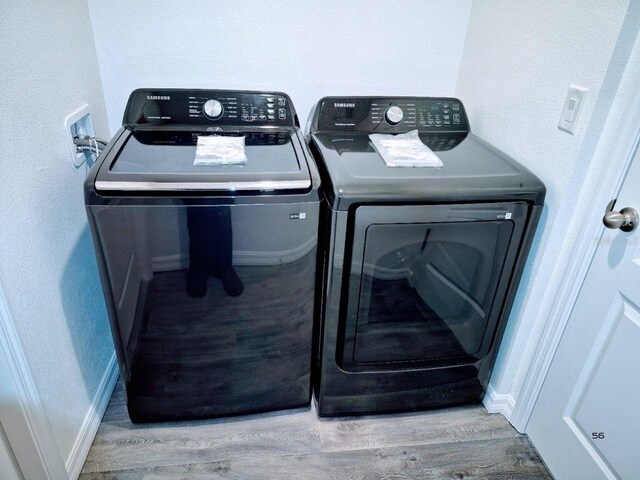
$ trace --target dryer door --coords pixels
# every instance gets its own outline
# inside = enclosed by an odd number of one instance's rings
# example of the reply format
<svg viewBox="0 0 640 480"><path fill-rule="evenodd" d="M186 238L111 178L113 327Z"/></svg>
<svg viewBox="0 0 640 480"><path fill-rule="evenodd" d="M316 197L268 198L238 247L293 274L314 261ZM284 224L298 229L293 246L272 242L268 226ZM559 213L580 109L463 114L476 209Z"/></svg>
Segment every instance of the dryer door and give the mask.
<svg viewBox="0 0 640 480"><path fill-rule="evenodd" d="M341 321L344 348L338 355L344 369L354 371L422 367L474 363L489 351L508 287L527 217L528 207L523 201L514 203L412 206L361 206L355 210L350 274L346 286L347 299Z"/></svg>

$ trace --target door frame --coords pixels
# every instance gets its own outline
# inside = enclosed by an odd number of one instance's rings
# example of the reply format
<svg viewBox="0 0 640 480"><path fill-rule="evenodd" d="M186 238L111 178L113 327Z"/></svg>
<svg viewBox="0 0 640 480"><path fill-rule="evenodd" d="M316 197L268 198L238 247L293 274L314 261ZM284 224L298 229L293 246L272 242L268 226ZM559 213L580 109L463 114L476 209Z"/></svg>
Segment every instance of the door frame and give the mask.
<svg viewBox="0 0 640 480"><path fill-rule="evenodd" d="M614 95L618 96L621 91L627 90L629 98L625 106L621 100L614 99L604 126L600 133L600 140L608 134L614 136L601 164L590 165L589 172L601 171L602 175L599 182L591 192L580 191L580 195L592 193L589 197L576 205L576 212L567 233L577 232L576 239L571 242L571 257L553 300L550 314L541 320L542 328L531 362L526 371L509 422L520 432L525 432L542 387L592 262L601 237L605 230L599 212L604 215L604 209L611 199L617 198L636 150L640 145L640 74L640 68L634 66L640 59L640 36L636 31L635 39L631 41L631 50L625 72ZM616 106L624 112L616 118L610 118ZM608 87L603 83L603 89Z"/></svg>
<svg viewBox="0 0 640 480"><path fill-rule="evenodd" d="M33 379L10 312L10 307L0 282L0 379L8 388L11 411L0 412L0 417L7 440L23 476L27 479L45 479L54 480L69 478Z"/></svg>

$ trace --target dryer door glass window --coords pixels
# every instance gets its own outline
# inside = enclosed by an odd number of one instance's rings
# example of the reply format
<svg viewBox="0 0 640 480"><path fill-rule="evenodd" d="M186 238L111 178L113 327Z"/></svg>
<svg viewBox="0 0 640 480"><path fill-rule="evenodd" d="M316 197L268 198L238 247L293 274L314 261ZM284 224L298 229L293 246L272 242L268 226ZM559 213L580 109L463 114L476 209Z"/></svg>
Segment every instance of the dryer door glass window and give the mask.
<svg viewBox="0 0 640 480"><path fill-rule="evenodd" d="M475 222L445 223L372 224L367 227L360 285L356 330L353 345L353 361L361 364L426 361L430 362L464 360L477 355L483 345L485 331L491 322L493 305L505 262L513 229L513 223L509 221L479 221Z"/></svg>

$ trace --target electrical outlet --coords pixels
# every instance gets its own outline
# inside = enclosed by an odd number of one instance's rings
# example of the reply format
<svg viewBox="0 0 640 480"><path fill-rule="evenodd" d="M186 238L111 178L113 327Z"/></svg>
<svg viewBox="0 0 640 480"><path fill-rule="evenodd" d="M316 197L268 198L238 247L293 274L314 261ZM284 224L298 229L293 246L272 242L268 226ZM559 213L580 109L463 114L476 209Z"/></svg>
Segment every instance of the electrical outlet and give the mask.
<svg viewBox="0 0 640 480"><path fill-rule="evenodd" d="M578 121L586 96L588 89L579 86L571 85L568 92L561 115L558 128L573 134L575 131Z"/></svg>
<svg viewBox="0 0 640 480"><path fill-rule="evenodd" d="M89 152L82 152L78 153L76 146L73 142L73 137L87 135L95 138L95 134L92 123L89 105L86 104L65 118L65 131L67 135L72 161L76 169L87 160L93 160L95 155Z"/></svg>

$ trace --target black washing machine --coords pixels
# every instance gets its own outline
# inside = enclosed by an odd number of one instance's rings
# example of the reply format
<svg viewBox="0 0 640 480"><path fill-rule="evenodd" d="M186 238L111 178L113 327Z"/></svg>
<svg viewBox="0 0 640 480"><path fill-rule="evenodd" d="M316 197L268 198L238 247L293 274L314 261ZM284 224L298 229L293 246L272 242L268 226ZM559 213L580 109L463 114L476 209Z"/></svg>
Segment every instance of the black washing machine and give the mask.
<svg viewBox="0 0 640 480"><path fill-rule="evenodd" d="M327 206L321 217L321 241L324 254L320 288L322 293L315 388L320 416L413 410L482 400L543 206L545 186L535 175L504 154L471 133L463 104L456 98L327 97L319 101L310 115L308 143L320 169ZM389 168L371 144L369 133L395 134L418 130L420 139L440 158L443 167Z"/></svg>
<svg viewBox="0 0 640 480"><path fill-rule="evenodd" d="M282 93L208 90L149 89L133 91L126 108L122 126L90 172L85 184L85 200L130 417L134 421L156 421L236 414L309 405L317 236L320 199L318 171L307 152L290 97ZM203 149L205 162L196 162L197 150L213 138L240 142L245 158L233 165L207 162L208 155L226 155L225 144Z"/></svg>

